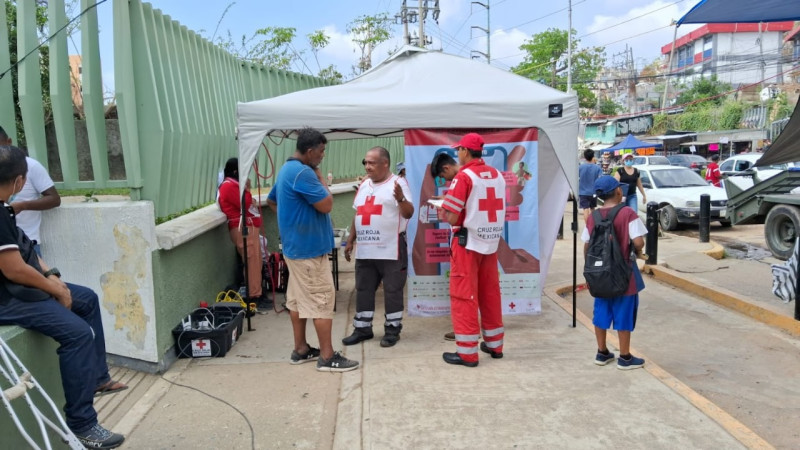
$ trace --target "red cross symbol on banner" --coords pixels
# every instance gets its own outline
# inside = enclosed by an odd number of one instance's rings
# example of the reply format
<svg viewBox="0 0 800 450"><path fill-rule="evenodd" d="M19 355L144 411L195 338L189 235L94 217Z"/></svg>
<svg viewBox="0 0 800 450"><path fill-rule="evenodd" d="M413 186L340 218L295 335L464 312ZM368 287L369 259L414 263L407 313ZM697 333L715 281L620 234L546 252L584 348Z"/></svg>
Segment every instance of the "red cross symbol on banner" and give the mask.
<svg viewBox="0 0 800 450"><path fill-rule="evenodd" d="M487 187L487 198L483 199L479 199L478 203L480 211L487 211L489 220L491 222L498 222L497 212L503 208L503 199L495 196L495 187Z"/></svg>
<svg viewBox="0 0 800 450"><path fill-rule="evenodd" d="M206 343L202 340L198 340L195 345L197 347L202 350L206 345Z"/></svg>
<svg viewBox="0 0 800 450"><path fill-rule="evenodd" d="M375 205L375 196L369 196L366 200L364 205L357 207L357 215L362 216L362 225L370 225L372 215L382 215L382 205L379 204Z"/></svg>

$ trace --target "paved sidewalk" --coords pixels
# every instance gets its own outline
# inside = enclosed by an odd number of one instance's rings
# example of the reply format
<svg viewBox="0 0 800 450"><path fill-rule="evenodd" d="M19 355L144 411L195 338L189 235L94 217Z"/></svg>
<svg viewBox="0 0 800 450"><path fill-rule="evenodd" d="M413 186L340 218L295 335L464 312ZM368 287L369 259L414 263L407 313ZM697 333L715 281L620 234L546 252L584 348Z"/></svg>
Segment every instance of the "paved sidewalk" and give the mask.
<svg viewBox="0 0 800 450"><path fill-rule="evenodd" d="M292 345L290 323L286 313L253 317L254 331L245 333L226 358L180 360L122 417L115 429L129 434L124 448L251 448L312 448L316 449L471 448L603 448L615 447L680 448L721 448L770 447L759 435L661 368L659 360L648 360L648 370L620 371L612 364L601 368L593 364L595 348L593 331L580 323L572 329L571 296L562 297L557 291L572 284L572 242L570 234L567 240L558 241L547 277L541 315L506 317L505 358L496 360L483 356L477 369L446 365L441 358L442 352L454 350L454 343L444 341L442 335L450 329L449 318L405 318L401 341L393 348L381 349L382 311L376 312L376 339L346 349L346 355L363 363L359 370L342 374L318 373L313 363L295 366L288 363ZM334 348L341 349L340 339L349 333L354 304L352 265L342 261L334 333ZM708 259L697 251L714 247L688 238L670 237L659 241L662 262ZM692 297L674 288L669 295ZM312 330L308 330L310 343L317 341Z"/></svg>

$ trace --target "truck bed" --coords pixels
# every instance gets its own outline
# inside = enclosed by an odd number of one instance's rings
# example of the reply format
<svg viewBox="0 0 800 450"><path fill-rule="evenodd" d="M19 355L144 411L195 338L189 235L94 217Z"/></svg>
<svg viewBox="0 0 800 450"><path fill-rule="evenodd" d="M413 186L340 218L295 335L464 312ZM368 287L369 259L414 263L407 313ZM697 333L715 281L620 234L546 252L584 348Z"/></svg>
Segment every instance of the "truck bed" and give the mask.
<svg viewBox="0 0 800 450"><path fill-rule="evenodd" d="M763 223L765 215L774 204L785 204L800 205L800 193L794 194L790 192L800 186L800 168L792 168L766 180L757 182L751 187L747 189L742 189L733 182L724 183L728 197L727 206L727 215L730 219L732 224ZM752 173L744 172L741 176L753 176Z"/></svg>

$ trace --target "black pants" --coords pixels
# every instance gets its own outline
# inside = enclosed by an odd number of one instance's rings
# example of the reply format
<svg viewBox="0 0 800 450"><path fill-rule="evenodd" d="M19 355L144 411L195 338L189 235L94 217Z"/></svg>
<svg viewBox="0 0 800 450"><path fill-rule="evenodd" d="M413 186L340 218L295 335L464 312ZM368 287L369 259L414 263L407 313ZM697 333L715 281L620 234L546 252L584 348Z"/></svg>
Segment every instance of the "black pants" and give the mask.
<svg viewBox="0 0 800 450"><path fill-rule="evenodd" d="M356 297L356 314L354 318L354 328L366 328L371 327L375 309L375 295L379 284L383 281L386 321L386 325L398 327L401 323L404 308L403 293L407 277L407 247L406 236L404 232L398 236L398 260L356 259L355 263Z"/></svg>

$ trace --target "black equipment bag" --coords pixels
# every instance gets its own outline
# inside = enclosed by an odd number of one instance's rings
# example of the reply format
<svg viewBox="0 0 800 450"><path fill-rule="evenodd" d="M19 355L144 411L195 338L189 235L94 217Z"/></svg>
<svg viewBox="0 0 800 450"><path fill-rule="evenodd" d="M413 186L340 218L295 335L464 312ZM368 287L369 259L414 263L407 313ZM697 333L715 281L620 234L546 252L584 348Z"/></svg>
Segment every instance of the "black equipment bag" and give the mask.
<svg viewBox="0 0 800 450"><path fill-rule="evenodd" d="M595 297L610 298L622 296L628 290L632 273L631 263L626 261L622 252L620 243L614 229L613 223L618 212L626 205L620 204L611 209L604 219L598 210L593 211L594 227L591 233L588 250L586 254L583 274L588 286L591 295Z"/></svg>

